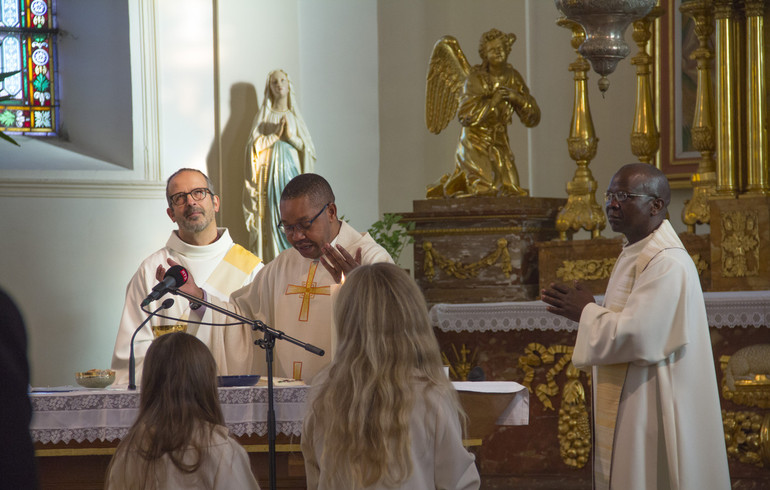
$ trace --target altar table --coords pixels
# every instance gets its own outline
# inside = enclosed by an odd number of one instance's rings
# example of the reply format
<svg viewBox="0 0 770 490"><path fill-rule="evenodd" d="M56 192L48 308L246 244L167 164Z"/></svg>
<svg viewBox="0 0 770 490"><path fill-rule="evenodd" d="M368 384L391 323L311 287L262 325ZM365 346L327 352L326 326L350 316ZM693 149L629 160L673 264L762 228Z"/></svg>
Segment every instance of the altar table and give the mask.
<svg viewBox="0 0 770 490"><path fill-rule="evenodd" d="M30 425L33 441L45 444L93 441L99 440L110 442L122 439L128 432L138 413L140 392L122 389L90 389L65 392L33 392L30 396L33 408L33 417ZM267 390L265 386L219 388L219 399L228 429L236 437L257 435L264 437L267 433ZM275 387L274 396L276 419L276 434L300 437L304 415L308 385Z"/></svg>
<svg viewBox="0 0 770 490"><path fill-rule="evenodd" d="M35 446L42 489L103 488L107 465L119 442L128 432L138 413L140 393L122 388L97 390L72 387L73 391L46 392L44 388L36 388L30 395L33 411L30 429ZM263 488L268 488L267 443L267 386L219 388L219 398L226 424L230 431L249 453L252 469ZM305 488L304 465L299 444L309 387L299 382L278 380L274 393L277 431L277 474L282 488ZM454 383L462 399L476 404L480 398L471 398L467 395L479 396L479 392L508 394L507 407L483 403L502 411L498 423L517 425L529 423L529 392L522 386L513 382ZM470 434L475 438L464 441L467 446L481 445L481 435ZM494 423L497 416L474 426L474 414L468 428Z"/></svg>

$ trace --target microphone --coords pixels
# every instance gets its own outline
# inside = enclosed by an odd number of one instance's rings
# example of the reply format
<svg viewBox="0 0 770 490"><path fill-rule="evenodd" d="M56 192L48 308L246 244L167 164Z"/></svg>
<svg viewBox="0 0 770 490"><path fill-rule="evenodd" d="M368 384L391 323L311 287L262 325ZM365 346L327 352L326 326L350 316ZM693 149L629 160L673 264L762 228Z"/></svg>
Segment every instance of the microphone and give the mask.
<svg viewBox="0 0 770 490"><path fill-rule="evenodd" d="M148 315L146 319L141 322L134 332L131 338L130 345L129 368L129 379L128 390L136 390L135 377L135 365L134 342L136 335L149 320L153 316L160 310L170 308L174 303L174 298L167 298L159 307ZM183 271L185 270L179 266L173 266L178 267Z"/></svg>
<svg viewBox="0 0 770 490"><path fill-rule="evenodd" d="M149 295L141 302L140 307L145 307L151 302L156 300L166 293L170 289L175 289L186 283L188 279L188 273L185 268L179 265L174 265L167 270L162 281L155 285Z"/></svg>

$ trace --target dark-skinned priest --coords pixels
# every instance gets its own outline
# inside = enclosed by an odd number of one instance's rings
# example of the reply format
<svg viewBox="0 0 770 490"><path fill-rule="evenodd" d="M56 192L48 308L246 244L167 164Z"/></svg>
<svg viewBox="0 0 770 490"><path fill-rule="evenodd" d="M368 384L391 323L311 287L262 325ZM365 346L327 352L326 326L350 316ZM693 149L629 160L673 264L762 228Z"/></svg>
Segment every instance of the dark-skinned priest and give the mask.
<svg viewBox="0 0 770 490"><path fill-rule="evenodd" d="M324 350L327 355L320 357L286 341L276 341L274 375L279 377L300 378L309 384L317 373L330 362L333 352L333 335L332 306L336 291L345 274L359 265L380 262L394 262L389 254L366 233L360 233L338 218L334 194L328 182L321 175L306 173L293 178L282 191L280 203L281 227L292 247L282 252L262 269L251 284L233 293L228 303L218 300L197 286L192 276L180 290L251 319L260 320L272 328ZM224 327L228 342L236 340L251 346L258 333L252 333L250 326L238 327ZM196 311L203 321L226 323L233 321L223 315L203 307ZM261 349L254 347L250 355L258 355L257 367L264 366L264 355ZM160 270L158 276L162 278L164 271ZM168 265L176 265L170 259Z"/></svg>
<svg viewBox="0 0 770 490"><path fill-rule="evenodd" d="M571 285L552 284L540 293L549 311L579 323L572 361L577 368L589 368L592 376L594 447L594 489L657 490L730 489L730 482L715 369L704 300L696 267L665 215L671 198L667 176L649 164L636 163L621 167L612 178L605 196L607 217L612 229L623 234L627 240L610 276L603 305L596 304L592 293L578 281Z"/></svg>

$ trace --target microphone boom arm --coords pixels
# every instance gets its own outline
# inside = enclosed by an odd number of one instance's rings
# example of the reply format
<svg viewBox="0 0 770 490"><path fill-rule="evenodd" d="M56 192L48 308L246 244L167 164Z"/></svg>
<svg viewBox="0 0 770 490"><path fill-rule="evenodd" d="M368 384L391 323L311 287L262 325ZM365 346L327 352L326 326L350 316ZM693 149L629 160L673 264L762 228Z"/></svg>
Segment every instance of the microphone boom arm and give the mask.
<svg viewBox="0 0 770 490"><path fill-rule="evenodd" d="M169 290L172 294L180 296L187 299L192 303L196 303L203 306L246 324L251 325L252 330L259 331L275 339L285 340L298 346L309 352L319 356L323 356L325 351L311 344L303 342L280 331L272 328L257 319L252 320L214 304L210 303L178 289L174 288Z"/></svg>
<svg viewBox="0 0 770 490"><path fill-rule="evenodd" d="M174 302L173 298L168 298L157 308L151 312L147 311L148 315L135 330L131 338L130 343L129 368L129 379L128 390L136 390L135 377L135 364L134 341L137 334L143 328L147 322L161 310L170 308Z"/></svg>

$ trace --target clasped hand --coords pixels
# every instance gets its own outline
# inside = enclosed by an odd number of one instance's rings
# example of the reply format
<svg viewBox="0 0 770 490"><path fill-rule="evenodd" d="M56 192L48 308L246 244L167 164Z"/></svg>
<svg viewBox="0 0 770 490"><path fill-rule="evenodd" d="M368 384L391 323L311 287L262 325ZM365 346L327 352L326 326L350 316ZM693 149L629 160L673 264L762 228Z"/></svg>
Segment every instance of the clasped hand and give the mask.
<svg viewBox="0 0 770 490"><path fill-rule="evenodd" d="M586 305L595 302L594 297L590 290L583 284L575 280L572 287L565 284L557 283L551 283L549 287L541 290L541 300L550 306L546 307L547 311L564 317L579 323L582 312Z"/></svg>
<svg viewBox="0 0 770 490"><path fill-rule="evenodd" d="M280 140L288 142L291 138L291 132L285 115L280 119L279 127L276 134Z"/></svg>
<svg viewBox="0 0 770 490"><path fill-rule="evenodd" d="M495 90L493 97L493 104L495 105L502 100L506 101L514 107L519 107L524 105L525 101L523 95L518 91L512 88L501 86Z"/></svg>

